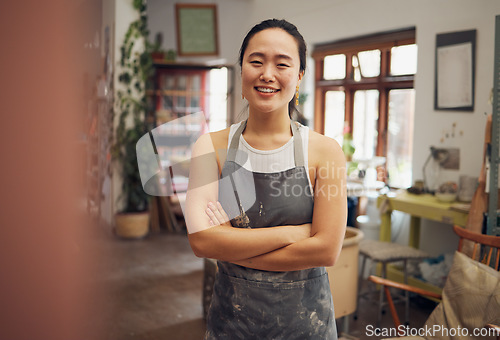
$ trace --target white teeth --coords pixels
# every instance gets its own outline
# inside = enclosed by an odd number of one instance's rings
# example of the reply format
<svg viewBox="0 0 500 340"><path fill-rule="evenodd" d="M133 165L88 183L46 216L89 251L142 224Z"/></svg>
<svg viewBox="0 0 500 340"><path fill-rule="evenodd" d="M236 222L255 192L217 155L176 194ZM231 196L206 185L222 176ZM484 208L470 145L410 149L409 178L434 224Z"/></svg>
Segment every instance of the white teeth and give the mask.
<svg viewBox="0 0 500 340"><path fill-rule="evenodd" d="M274 89L259 87L256 89L260 92L269 93L273 93L279 91L275 89Z"/></svg>

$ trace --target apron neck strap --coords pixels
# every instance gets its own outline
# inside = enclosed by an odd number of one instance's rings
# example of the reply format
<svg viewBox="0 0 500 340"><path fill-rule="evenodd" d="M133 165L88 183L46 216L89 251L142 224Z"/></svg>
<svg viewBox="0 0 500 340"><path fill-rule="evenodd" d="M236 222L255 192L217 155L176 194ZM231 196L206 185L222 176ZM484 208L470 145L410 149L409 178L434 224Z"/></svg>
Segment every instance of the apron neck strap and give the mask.
<svg viewBox="0 0 500 340"><path fill-rule="evenodd" d="M292 133L294 137L294 154L295 166L297 167L301 167L305 166L305 163L303 150L302 137L297 125L296 121L291 120L291 125Z"/></svg>
<svg viewBox="0 0 500 340"><path fill-rule="evenodd" d="M295 121L290 120L291 128L294 139L294 159L296 167L305 166L304 155L303 151L302 138L297 125ZM236 153L238 149L240 136L241 136L247 124L247 120L244 120L235 132L231 140L228 151L227 160L234 162L236 157Z"/></svg>

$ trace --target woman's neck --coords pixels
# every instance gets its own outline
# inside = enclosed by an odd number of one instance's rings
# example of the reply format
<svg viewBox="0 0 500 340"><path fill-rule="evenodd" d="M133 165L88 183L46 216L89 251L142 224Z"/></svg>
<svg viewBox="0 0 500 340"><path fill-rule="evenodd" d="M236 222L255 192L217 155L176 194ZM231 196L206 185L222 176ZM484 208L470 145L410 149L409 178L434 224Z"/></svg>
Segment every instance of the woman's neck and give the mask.
<svg viewBox="0 0 500 340"><path fill-rule="evenodd" d="M290 124L290 119L287 111L283 113L274 112L272 113L258 113L250 111L246 127L243 133L246 142L256 149L263 150L273 150L280 147L288 142L292 135Z"/></svg>
<svg viewBox="0 0 500 340"><path fill-rule="evenodd" d="M290 123L290 118L288 114L288 110L281 112L265 113L253 112L250 110L246 128L243 134L248 135L265 137L268 136L291 136Z"/></svg>

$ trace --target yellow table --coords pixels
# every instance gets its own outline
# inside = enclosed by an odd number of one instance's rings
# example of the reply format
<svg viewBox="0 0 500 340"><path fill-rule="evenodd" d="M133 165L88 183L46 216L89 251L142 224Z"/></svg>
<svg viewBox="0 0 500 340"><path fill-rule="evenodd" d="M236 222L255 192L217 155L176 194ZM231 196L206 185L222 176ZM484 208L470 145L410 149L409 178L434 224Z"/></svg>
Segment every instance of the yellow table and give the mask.
<svg viewBox="0 0 500 340"><path fill-rule="evenodd" d="M449 224L465 227L467 220L468 213L462 210L452 209L453 203L439 202L435 196L428 194L417 195L409 193L405 191L401 191L393 194L382 195L378 197L377 205L381 211L381 223L379 239L387 242L391 242L391 213L395 210L411 214L409 236L409 245L419 249L420 235L420 223L422 218ZM433 291L437 293L442 293L440 288L420 280L410 277L408 283L414 286ZM388 266L387 271L387 277L393 281L403 282L403 276L402 272L393 266Z"/></svg>
<svg viewBox="0 0 500 340"><path fill-rule="evenodd" d="M452 209L452 203L439 202L435 196L428 194L417 195L408 193L405 191L401 191L393 195L380 195L377 201L377 206L380 208L387 205L381 215L380 241L391 242L391 214L393 210L404 212L411 215L409 238L409 245L419 249L420 233L420 224L421 218L427 219L449 224L465 227L467 220L468 213L463 211Z"/></svg>

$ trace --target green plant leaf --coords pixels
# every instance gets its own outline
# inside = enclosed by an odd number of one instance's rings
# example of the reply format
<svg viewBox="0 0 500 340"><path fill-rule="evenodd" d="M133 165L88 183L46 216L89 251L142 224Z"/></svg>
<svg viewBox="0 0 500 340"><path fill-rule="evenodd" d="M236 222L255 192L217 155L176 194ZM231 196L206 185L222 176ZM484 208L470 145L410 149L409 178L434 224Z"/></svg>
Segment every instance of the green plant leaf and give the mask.
<svg viewBox="0 0 500 340"><path fill-rule="evenodd" d="M147 210L149 201L149 197L143 190L138 168L136 150L137 141L147 132L144 121L147 107L145 93L146 81L153 72L151 53L152 45L147 39L149 32L147 25L146 0L133 0L134 9L139 12L139 19L130 24L124 36L120 50L121 56L119 64L120 68L118 80L124 89L117 90L117 98L114 106L118 113L118 125L115 132L111 149L112 159L119 164L123 180L122 185L122 192L119 198L124 202L124 212L137 212ZM144 42L145 50L140 53L134 50L135 45L141 46ZM127 118L131 113L134 117L131 123Z"/></svg>

